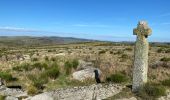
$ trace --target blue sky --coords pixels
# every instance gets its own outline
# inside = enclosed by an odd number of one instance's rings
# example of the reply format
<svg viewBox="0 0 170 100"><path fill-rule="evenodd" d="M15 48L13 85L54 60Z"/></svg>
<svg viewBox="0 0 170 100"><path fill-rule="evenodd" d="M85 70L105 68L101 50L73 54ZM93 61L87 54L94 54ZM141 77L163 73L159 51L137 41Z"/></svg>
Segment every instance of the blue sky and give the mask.
<svg viewBox="0 0 170 100"><path fill-rule="evenodd" d="M54 36L73 37L93 39L103 40L120 41L130 41L135 40L135 36L133 36L133 28L135 28L139 20L146 20L153 31L152 35L149 38L150 41L166 41L170 42L170 0L0 0L0 36L20 36L24 35L29 36Z"/></svg>

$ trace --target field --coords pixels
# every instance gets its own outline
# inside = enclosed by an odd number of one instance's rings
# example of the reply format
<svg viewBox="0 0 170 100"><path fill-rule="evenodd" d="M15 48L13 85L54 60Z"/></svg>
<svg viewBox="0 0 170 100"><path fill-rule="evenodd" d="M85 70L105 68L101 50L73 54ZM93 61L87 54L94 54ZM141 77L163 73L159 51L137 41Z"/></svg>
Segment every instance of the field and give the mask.
<svg viewBox="0 0 170 100"><path fill-rule="evenodd" d="M4 80L4 84L9 87L19 87L27 91L30 95L34 95L46 91L53 90L59 88L65 88L69 87L96 84L95 79L88 79L84 81L78 81L73 79L72 73L78 71L82 61L87 63L91 63L95 68L99 68L102 71L101 78L102 83L107 83L112 81L112 77L121 75L127 80L113 80L113 82L119 82L125 85L131 85L132 79L133 62L134 54L134 43L128 42L98 42L92 41L94 42L85 42L64 44L60 45L60 44L47 45L25 46L19 46L15 45L11 46L5 45L1 45L0 54L0 77ZM149 62L148 79L149 83L161 84L165 83L165 80L169 80L170 74L170 44L166 43L150 43L149 58Z"/></svg>

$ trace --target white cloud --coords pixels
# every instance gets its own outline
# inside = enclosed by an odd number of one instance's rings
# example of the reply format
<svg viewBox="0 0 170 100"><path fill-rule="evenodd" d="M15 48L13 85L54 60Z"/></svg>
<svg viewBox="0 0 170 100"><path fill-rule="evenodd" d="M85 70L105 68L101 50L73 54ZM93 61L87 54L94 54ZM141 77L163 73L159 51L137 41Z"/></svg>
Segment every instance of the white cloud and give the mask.
<svg viewBox="0 0 170 100"><path fill-rule="evenodd" d="M39 32L39 30L29 29L18 27L13 27L9 26L1 27L0 25L0 31L10 31L23 32Z"/></svg>

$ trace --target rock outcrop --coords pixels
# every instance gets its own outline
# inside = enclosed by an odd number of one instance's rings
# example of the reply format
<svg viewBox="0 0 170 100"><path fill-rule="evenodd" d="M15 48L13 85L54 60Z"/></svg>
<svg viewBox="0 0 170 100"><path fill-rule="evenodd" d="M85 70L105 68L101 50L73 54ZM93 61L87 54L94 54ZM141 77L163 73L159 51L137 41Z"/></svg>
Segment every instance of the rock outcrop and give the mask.
<svg viewBox="0 0 170 100"><path fill-rule="evenodd" d="M4 86L0 86L0 95L6 96L7 100L13 100L9 98L16 98L16 99L20 97L27 97L28 96L26 92L25 92L20 89L14 89L8 88Z"/></svg>
<svg viewBox="0 0 170 100"><path fill-rule="evenodd" d="M95 72L93 71L98 70L99 75L100 77L101 73L100 69L96 68L88 68L86 69L74 72L72 75L73 77L73 79L81 81L83 81L87 79L95 79Z"/></svg>
<svg viewBox="0 0 170 100"><path fill-rule="evenodd" d="M103 85L101 84L95 85L96 84L88 86L77 87L62 89L58 89L50 92L46 92L35 96L34 97L25 99L26 100L47 100L47 99L44 98L48 98L48 100L94 100L98 100L105 99L114 95L118 93L122 90L123 87L117 84L111 84Z"/></svg>

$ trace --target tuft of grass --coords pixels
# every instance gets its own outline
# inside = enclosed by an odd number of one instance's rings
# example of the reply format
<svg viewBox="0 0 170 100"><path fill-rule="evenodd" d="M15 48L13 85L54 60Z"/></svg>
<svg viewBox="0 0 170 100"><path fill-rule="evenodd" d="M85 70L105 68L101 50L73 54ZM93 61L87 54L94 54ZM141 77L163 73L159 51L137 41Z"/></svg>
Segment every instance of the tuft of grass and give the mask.
<svg viewBox="0 0 170 100"><path fill-rule="evenodd" d="M48 81L48 77L43 74L37 75L33 75L31 74L27 76L32 82L33 86L37 88L37 89L41 89L41 91L44 87L44 83L45 85Z"/></svg>
<svg viewBox="0 0 170 100"><path fill-rule="evenodd" d="M99 54L105 54L107 52L104 50L102 50L97 53Z"/></svg>
<svg viewBox="0 0 170 100"><path fill-rule="evenodd" d="M126 75L119 73L115 73L117 74L113 74L106 78L106 81L110 82L119 83L127 82L128 80L128 79Z"/></svg>
<svg viewBox="0 0 170 100"><path fill-rule="evenodd" d="M30 60L34 62L38 61L38 58L33 58Z"/></svg>
<svg viewBox="0 0 170 100"><path fill-rule="evenodd" d="M0 72L0 78L2 78L4 80L8 82L13 81L15 81L17 79L13 77L10 73L4 72Z"/></svg>
<svg viewBox="0 0 170 100"><path fill-rule="evenodd" d="M162 85L170 87L170 79L165 79L167 80L163 80L162 83L161 81Z"/></svg>
<svg viewBox="0 0 170 100"><path fill-rule="evenodd" d="M1 95L0 96L0 100L5 100L5 96Z"/></svg>
<svg viewBox="0 0 170 100"><path fill-rule="evenodd" d="M49 66L45 63L41 63L37 62L38 63L33 63L35 64L31 65L32 69L36 68L37 69L42 70L43 69L47 69L48 67Z"/></svg>
<svg viewBox="0 0 170 100"><path fill-rule="evenodd" d="M145 100L153 100L161 96L165 96L166 94L166 90L162 85L150 83L145 84L143 87L142 86L139 92L137 93L137 97L138 96Z"/></svg>
<svg viewBox="0 0 170 100"><path fill-rule="evenodd" d="M33 69L31 68L30 64L26 63L19 65L15 67L13 67L13 70L18 71L29 71Z"/></svg>
<svg viewBox="0 0 170 100"><path fill-rule="evenodd" d="M52 67L46 70L45 70L44 74L46 75L44 76L47 76L52 79L55 79L59 76L60 72L57 64L53 63L55 64L52 64Z"/></svg>
<svg viewBox="0 0 170 100"><path fill-rule="evenodd" d="M27 88L27 93L30 95L34 95L38 93L38 90L35 86L31 85Z"/></svg>
<svg viewBox="0 0 170 100"><path fill-rule="evenodd" d="M170 58L164 57L160 59L160 61L167 62L169 62L170 60Z"/></svg>
<svg viewBox="0 0 170 100"><path fill-rule="evenodd" d="M64 65L65 67L65 71L66 75L69 75L72 71L73 69L77 69L77 67L79 64L78 60L75 59L71 61L66 61Z"/></svg>

